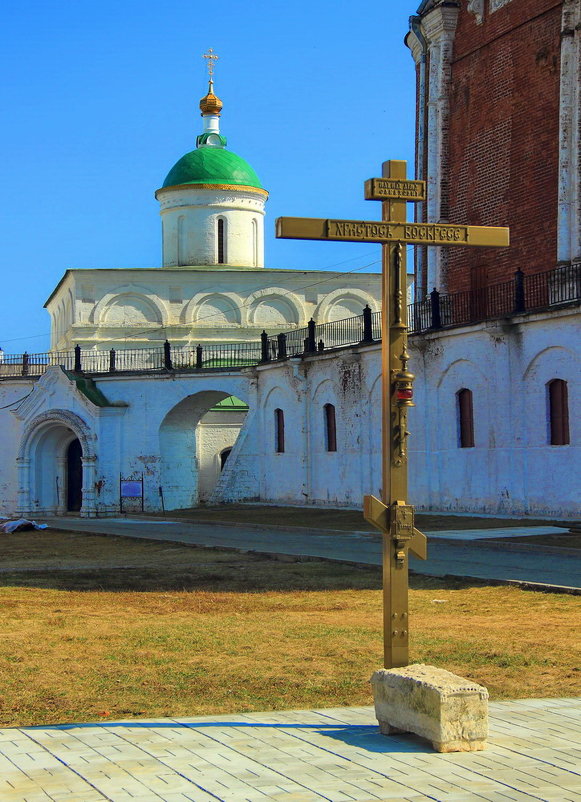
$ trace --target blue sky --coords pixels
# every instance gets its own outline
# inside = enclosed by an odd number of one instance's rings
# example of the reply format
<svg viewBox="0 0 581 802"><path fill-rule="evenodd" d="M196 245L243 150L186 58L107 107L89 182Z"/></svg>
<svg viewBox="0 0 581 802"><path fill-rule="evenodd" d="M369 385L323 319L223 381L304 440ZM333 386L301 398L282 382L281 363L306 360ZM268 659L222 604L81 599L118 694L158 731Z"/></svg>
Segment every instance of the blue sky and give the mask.
<svg viewBox="0 0 581 802"><path fill-rule="evenodd" d="M0 22L2 29L0 102L3 111L0 216L2 230L0 346L7 352L39 352L48 349L49 318L42 305L67 268L160 267L161 231L155 192L174 162L193 147L202 124L197 103L208 87L203 53L211 46L219 56L214 87L224 104L221 123L229 148L249 161L270 193L266 223L266 266L303 269L379 270L380 246L274 240L274 221L277 216L327 216L374 219L380 216L379 204L362 201L364 179L380 174L381 162L389 158L408 159L408 172L413 173L413 128L415 97L413 60L403 41L415 3L369 0L364 4L319 0L286 2L255 0L250 4L228 0L215 4L176 0L120 0L6 3Z"/></svg>

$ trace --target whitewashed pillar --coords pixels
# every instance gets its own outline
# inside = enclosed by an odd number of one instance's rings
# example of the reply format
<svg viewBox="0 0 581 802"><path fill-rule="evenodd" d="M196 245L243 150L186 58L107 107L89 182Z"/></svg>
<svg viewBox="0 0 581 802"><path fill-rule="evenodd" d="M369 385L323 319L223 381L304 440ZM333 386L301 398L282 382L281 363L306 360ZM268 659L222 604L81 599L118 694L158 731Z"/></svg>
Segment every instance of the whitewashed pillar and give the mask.
<svg viewBox="0 0 581 802"><path fill-rule="evenodd" d="M565 0L562 13L559 127L558 227L557 240L557 262L569 262L581 258L581 58L581 7L578 0Z"/></svg>
<svg viewBox="0 0 581 802"><path fill-rule="evenodd" d="M55 478L58 478L58 484L59 490L55 506L56 515L64 515L67 511L67 499L66 495L67 489L67 484L65 480L67 473L68 461L65 455L56 459L56 463L57 473Z"/></svg>
<svg viewBox="0 0 581 802"><path fill-rule="evenodd" d="M82 505L80 513L81 517L96 517L96 493L95 489L96 473L96 456L90 456L86 457L82 456Z"/></svg>
<svg viewBox="0 0 581 802"><path fill-rule="evenodd" d="M29 514L31 505L30 498L30 460L25 458L17 458L18 489L17 494L17 508L14 513L19 517L23 517Z"/></svg>
<svg viewBox="0 0 581 802"><path fill-rule="evenodd" d="M428 85L427 164L427 219L431 222L447 222L447 215L442 208L443 200L442 185L444 179L448 177L449 92L454 39L459 8L442 6L434 9L422 19L422 31L428 44L429 62ZM428 248L427 293L434 287L445 292L444 275L444 250L440 248Z"/></svg>

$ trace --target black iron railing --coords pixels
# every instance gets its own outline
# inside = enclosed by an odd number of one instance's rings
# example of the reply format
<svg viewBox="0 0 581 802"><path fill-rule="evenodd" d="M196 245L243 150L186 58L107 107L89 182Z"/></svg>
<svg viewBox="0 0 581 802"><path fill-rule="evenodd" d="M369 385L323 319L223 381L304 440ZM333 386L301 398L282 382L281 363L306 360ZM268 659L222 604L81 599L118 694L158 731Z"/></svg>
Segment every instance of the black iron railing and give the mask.
<svg viewBox="0 0 581 802"><path fill-rule="evenodd" d="M409 333L418 333L429 330L475 323L488 319L550 309L558 305L581 300L581 263L575 263L540 273L528 275L519 270L515 272L513 280L468 291L449 294L443 294L434 289L428 299L411 304L408 308Z"/></svg>
<svg viewBox="0 0 581 802"><path fill-rule="evenodd" d="M4 355L0 361L0 378L41 376L49 366L61 366L70 372L96 375L123 372L146 372L201 370L235 370L269 361L303 356L339 347L370 344L381 339L381 312L373 312L367 305L361 315L319 325L312 319L306 327L274 335L263 332L260 341L210 344L193 346L173 345L166 341L160 348L113 349L104 351L84 350L78 346L72 351L34 354ZM434 289L429 299L408 305L408 326L411 334L474 323L486 319L549 309L562 304L581 300L581 264L577 263L527 276L518 270L512 281L464 292L443 295Z"/></svg>

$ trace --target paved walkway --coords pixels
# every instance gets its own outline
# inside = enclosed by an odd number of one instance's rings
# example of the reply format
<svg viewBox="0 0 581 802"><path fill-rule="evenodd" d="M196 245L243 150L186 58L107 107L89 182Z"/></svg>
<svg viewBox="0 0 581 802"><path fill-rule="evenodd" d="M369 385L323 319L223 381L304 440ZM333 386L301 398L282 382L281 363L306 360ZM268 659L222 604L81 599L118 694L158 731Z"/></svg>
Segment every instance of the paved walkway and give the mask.
<svg viewBox="0 0 581 802"><path fill-rule="evenodd" d="M508 539L516 537L558 534L562 534L567 531L564 527L548 526L529 526L525 527L513 527L482 529L468 529L431 532L429 533L432 538L438 538L470 541L483 539L498 538Z"/></svg>
<svg viewBox="0 0 581 802"><path fill-rule="evenodd" d="M145 721L118 722L0 730L0 799L4 802L78 802L154 800L185 802L281 800L285 802L342 802L384 800L463 802L474 799L495 802L579 802L581 798L581 750L578 739L581 722L581 700L553 699L490 703L490 739L484 752L439 754L415 736L381 736L371 708L352 708Z"/></svg>
<svg viewBox="0 0 581 802"><path fill-rule="evenodd" d="M204 546L217 546L265 552L320 557L371 564L381 564L381 537L363 533L307 531L296 528L283 529L279 527L271 529L243 525L213 524L139 519L100 519L56 518L49 521L50 525L56 528L189 543ZM563 550L562 554L524 548L519 544L488 543L484 540L455 542L440 539L445 533L440 532L429 535L428 558L426 562L411 558L410 567L418 573L433 576L450 575L502 580L518 580L572 587L581 587L581 551Z"/></svg>

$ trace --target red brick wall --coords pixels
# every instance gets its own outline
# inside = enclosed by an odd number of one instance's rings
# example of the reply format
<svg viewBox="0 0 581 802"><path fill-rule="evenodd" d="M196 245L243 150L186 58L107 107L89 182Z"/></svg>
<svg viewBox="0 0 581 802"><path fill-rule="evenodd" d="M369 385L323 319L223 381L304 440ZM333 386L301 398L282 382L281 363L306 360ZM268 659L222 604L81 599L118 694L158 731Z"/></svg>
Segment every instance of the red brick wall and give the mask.
<svg viewBox="0 0 581 802"><path fill-rule="evenodd" d="M554 0L514 0L491 14L486 9L483 23L479 25L463 0L455 38L450 95L449 172L449 222L479 225L510 225L512 246L508 249L447 249L446 291L453 292L509 280L518 267L528 274L552 268L556 262L560 44L561 3Z"/></svg>

